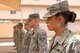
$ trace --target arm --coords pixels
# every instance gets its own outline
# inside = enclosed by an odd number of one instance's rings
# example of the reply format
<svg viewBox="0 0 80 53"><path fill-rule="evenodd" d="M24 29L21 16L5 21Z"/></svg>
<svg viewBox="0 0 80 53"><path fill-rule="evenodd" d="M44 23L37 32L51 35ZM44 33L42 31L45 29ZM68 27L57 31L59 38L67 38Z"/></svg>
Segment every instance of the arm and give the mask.
<svg viewBox="0 0 80 53"><path fill-rule="evenodd" d="M68 53L80 53L80 41L76 42L72 42L69 47Z"/></svg>
<svg viewBox="0 0 80 53"><path fill-rule="evenodd" d="M38 41L39 53L47 53L47 36L45 31L42 31L38 33Z"/></svg>
<svg viewBox="0 0 80 53"><path fill-rule="evenodd" d="M75 48L74 47L75 53L80 53L80 40L78 43L77 41Z"/></svg>

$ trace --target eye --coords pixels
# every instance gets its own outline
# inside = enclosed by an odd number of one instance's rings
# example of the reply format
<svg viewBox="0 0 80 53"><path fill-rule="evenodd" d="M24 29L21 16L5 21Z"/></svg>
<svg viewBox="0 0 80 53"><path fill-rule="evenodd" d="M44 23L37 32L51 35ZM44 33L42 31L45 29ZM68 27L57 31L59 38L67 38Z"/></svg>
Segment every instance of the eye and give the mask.
<svg viewBox="0 0 80 53"><path fill-rule="evenodd" d="M51 18L52 17L48 17L47 20L50 20Z"/></svg>

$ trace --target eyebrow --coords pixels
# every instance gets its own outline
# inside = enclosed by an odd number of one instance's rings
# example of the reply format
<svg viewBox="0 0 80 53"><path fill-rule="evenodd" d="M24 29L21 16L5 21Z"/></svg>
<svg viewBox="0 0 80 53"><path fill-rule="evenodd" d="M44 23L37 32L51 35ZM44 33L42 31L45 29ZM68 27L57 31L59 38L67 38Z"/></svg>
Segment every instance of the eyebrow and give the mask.
<svg viewBox="0 0 80 53"><path fill-rule="evenodd" d="M48 17L47 20L50 20L51 18L52 17Z"/></svg>

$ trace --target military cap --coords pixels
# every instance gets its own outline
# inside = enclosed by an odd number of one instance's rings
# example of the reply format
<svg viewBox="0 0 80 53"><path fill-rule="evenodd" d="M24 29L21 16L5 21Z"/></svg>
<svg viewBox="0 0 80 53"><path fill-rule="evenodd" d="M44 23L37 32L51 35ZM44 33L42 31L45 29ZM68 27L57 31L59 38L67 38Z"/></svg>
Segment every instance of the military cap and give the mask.
<svg viewBox="0 0 80 53"><path fill-rule="evenodd" d="M32 13L34 14L29 14L29 18L28 19L30 20L35 19L37 19L35 18L40 19L40 17L38 13Z"/></svg>
<svg viewBox="0 0 80 53"><path fill-rule="evenodd" d="M22 23L18 23L18 26L23 26L23 24Z"/></svg>
<svg viewBox="0 0 80 53"><path fill-rule="evenodd" d="M47 18L52 16L60 12L69 11L70 11L68 6L68 2L66 1L62 1L56 4L54 4L50 6L47 8L48 12L43 16L43 18Z"/></svg>

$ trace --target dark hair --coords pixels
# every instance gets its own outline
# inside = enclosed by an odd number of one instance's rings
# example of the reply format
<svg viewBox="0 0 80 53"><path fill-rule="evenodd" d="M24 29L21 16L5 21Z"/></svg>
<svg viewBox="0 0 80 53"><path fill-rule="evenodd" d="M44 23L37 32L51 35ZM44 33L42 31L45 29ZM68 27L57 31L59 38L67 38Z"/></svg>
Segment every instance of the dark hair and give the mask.
<svg viewBox="0 0 80 53"><path fill-rule="evenodd" d="M32 13L34 14L29 14L29 18L27 19L31 20L36 19L40 19L40 15L37 13Z"/></svg>
<svg viewBox="0 0 80 53"><path fill-rule="evenodd" d="M23 27L23 24L22 23L18 23L18 27L19 26Z"/></svg>
<svg viewBox="0 0 80 53"><path fill-rule="evenodd" d="M28 23L24 23L24 25L30 25Z"/></svg>
<svg viewBox="0 0 80 53"><path fill-rule="evenodd" d="M67 24L69 22L75 22L76 14L76 13L68 11L64 11L66 12L61 12L56 14L55 16L57 17L61 15L63 16L65 20L65 24Z"/></svg>

